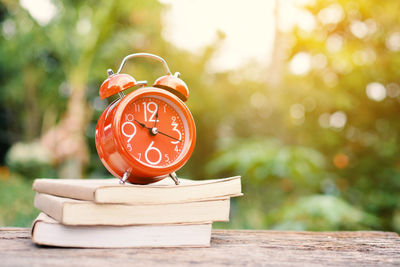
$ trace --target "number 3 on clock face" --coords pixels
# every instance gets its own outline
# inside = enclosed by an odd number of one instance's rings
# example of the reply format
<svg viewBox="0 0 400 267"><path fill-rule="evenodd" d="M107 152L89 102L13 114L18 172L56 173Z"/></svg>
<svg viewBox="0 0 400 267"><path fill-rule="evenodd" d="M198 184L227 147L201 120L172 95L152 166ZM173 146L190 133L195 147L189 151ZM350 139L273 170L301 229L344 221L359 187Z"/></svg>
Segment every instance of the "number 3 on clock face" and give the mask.
<svg viewBox="0 0 400 267"><path fill-rule="evenodd" d="M144 96L130 102L123 111L120 131L122 135L122 143L130 155L142 164L154 167L167 167L173 164L180 159L182 153L188 144L188 140L187 136L189 135L188 122L180 109L173 103L167 99L160 96Z"/></svg>

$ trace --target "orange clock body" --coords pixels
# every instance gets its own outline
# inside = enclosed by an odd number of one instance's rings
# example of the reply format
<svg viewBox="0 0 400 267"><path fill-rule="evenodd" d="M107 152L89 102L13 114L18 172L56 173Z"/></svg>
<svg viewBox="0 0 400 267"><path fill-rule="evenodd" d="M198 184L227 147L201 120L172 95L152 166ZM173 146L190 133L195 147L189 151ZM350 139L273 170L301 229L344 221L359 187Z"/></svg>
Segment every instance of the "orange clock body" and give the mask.
<svg viewBox="0 0 400 267"><path fill-rule="evenodd" d="M180 98L164 89L152 87L143 87L111 103L101 116L97 124L95 136L97 151L102 162L109 172L121 179L125 173L129 173L128 181L137 184L146 184L158 181L181 168L189 159L194 149L196 138L196 131L193 118L189 110Z"/></svg>

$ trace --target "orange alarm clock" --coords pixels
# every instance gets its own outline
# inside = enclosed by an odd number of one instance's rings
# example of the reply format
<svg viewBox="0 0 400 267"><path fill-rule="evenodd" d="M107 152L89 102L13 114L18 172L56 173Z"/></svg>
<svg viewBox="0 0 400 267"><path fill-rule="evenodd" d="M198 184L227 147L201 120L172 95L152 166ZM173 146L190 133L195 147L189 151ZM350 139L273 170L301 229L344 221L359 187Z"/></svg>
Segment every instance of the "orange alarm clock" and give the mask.
<svg viewBox="0 0 400 267"><path fill-rule="evenodd" d="M101 115L97 124L95 135L96 148L99 156L106 169L123 183L127 181L137 184L149 184L171 176L177 185L179 182L175 173L179 169L188 161L194 149L196 137L195 123L191 114L184 102L188 99L189 91L184 81L180 79L178 72L172 75L165 60L158 56L146 53L138 53L125 56L116 74L110 69L107 72L109 76L100 87L100 98L103 99L115 94L119 94L119 98L110 104ZM167 74L157 79L152 87L147 87L147 81L137 81L131 75L120 73L127 60L135 57L145 57L154 59L162 63ZM121 92L125 90L137 86L139 88L126 95Z"/></svg>

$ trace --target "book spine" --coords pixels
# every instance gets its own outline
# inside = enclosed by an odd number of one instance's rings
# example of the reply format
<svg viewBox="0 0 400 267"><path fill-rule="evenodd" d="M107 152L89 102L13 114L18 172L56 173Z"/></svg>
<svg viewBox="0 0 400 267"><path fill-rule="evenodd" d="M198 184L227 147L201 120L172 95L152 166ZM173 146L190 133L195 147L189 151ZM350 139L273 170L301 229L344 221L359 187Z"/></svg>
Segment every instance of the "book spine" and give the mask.
<svg viewBox="0 0 400 267"><path fill-rule="evenodd" d="M64 221L63 220L63 204L61 201L57 201L57 199L52 199L47 195L39 193L36 193L34 202L34 206L56 220L60 222Z"/></svg>
<svg viewBox="0 0 400 267"><path fill-rule="evenodd" d="M33 190L39 193L43 193L58 196L76 199L83 200L94 201L94 188L81 185L77 184L59 183L57 180L53 181L54 180L39 179L34 182L33 186Z"/></svg>

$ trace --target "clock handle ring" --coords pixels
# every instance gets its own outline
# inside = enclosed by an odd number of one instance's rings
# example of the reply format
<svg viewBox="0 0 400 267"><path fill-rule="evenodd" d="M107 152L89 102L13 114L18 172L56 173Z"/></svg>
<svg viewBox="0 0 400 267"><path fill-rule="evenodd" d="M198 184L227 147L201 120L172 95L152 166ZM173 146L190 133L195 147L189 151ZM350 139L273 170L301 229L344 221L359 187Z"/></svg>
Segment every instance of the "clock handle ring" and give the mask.
<svg viewBox="0 0 400 267"><path fill-rule="evenodd" d="M164 68L169 75L173 75L172 74L165 60L162 58L156 55L148 53L133 53L135 54L131 54L125 57L121 63L121 64L116 74L119 74L124 66L127 60L136 57L143 57L155 59L163 64Z"/></svg>

